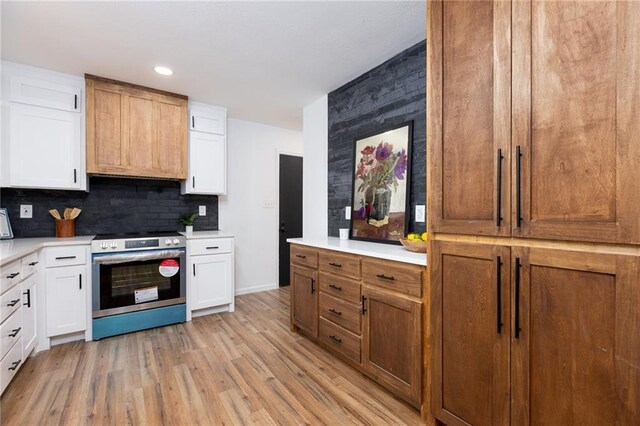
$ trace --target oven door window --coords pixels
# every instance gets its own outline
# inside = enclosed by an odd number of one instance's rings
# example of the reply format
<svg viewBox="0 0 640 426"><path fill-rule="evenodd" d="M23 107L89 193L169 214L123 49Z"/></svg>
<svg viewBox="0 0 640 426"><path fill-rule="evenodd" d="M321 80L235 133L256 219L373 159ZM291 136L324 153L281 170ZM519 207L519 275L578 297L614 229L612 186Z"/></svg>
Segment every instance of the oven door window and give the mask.
<svg viewBox="0 0 640 426"><path fill-rule="evenodd" d="M100 310L134 305L154 301L171 299L180 297L180 272L176 271L172 276L164 276L160 272L160 264L167 259L128 262L120 264L100 265ZM179 266L181 259L173 258Z"/></svg>

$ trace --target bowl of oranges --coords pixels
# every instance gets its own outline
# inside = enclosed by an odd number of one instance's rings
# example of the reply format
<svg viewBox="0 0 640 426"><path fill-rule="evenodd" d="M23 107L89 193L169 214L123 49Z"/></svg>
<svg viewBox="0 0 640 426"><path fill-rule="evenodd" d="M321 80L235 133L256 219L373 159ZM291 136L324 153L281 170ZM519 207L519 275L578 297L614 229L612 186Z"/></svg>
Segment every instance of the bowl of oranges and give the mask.
<svg viewBox="0 0 640 426"><path fill-rule="evenodd" d="M415 233L409 233L406 238L400 238L401 244L408 250L413 252L426 253L427 247L428 234L429 233L425 232L421 234Z"/></svg>

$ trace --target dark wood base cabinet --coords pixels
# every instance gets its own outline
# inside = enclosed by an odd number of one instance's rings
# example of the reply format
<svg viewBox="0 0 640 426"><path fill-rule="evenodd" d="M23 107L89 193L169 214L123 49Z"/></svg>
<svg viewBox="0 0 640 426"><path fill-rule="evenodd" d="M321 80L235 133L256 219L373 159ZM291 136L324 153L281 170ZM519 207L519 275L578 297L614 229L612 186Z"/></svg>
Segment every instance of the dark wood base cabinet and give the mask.
<svg viewBox="0 0 640 426"><path fill-rule="evenodd" d="M423 266L393 262L295 245L291 246L291 319L292 331L300 331L418 409L422 406L422 289L424 285L425 270Z"/></svg>
<svg viewBox="0 0 640 426"><path fill-rule="evenodd" d="M640 419L640 256L530 247L515 247L442 241L433 241L431 245L432 365L432 413L447 425L602 425L606 424L637 425Z"/></svg>

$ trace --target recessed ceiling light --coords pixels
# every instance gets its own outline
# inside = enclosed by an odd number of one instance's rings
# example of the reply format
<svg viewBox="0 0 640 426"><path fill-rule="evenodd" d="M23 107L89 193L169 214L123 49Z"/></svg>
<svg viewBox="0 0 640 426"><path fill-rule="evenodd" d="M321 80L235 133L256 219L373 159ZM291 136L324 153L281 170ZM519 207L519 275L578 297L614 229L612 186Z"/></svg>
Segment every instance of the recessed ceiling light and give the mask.
<svg viewBox="0 0 640 426"><path fill-rule="evenodd" d="M156 72L162 75L169 76L173 74L173 71L170 69L166 67L162 66L157 66L154 68L155 72Z"/></svg>

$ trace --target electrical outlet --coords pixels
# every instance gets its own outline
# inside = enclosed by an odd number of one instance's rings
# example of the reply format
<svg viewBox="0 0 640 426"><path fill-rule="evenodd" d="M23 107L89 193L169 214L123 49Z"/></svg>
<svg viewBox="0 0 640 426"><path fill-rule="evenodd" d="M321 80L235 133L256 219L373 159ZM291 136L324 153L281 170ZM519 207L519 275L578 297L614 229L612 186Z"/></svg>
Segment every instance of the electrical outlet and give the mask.
<svg viewBox="0 0 640 426"><path fill-rule="evenodd" d="M351 218L351 206L347 206L346 208L345 206L345 218L346 220L350 220Z"/></svg>
<svg viewBox="0 0 640 426"><path fill-rule="evenodd" d="M416 205L415 212L415 218L416 222L425 222L425 205Z"/></svg>
<svg viewBox="0 0 640 426"><path fill-rule="evenodd" d="M32 205L20 205L20 218L32 218Z"/></svg>
<svg viewBox="0 0 640 426"><path fill-rule="evenodd" d="M202 205L200 205L199 208L199 216L206 216L206 206Z"/></svg>
<svg viewBox="0 0 640 426"><path fill-rule="evenodd" d="M275 200L265 200L263 204L263 208L265 208L270 209L275 208Z"/></svg>

